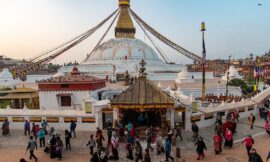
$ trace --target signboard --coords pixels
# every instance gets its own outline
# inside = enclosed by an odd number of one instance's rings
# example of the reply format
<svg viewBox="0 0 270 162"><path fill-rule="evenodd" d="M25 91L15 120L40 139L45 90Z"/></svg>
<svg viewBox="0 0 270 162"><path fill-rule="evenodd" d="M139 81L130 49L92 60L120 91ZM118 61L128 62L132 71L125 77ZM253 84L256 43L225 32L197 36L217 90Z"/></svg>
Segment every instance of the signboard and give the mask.
<svg viewBox="0 0 270 162"><path fill-rule="evenodd" d="M194 102L192 102L192 110L195 112L199 111L198 110L198 102L196 101Z"/></svg>
<svg viewBox="0 0 270 162"><path fill-rule="evenodd" d="M92 102L85 102L85 112L88 113L92 113Z"/></svg>

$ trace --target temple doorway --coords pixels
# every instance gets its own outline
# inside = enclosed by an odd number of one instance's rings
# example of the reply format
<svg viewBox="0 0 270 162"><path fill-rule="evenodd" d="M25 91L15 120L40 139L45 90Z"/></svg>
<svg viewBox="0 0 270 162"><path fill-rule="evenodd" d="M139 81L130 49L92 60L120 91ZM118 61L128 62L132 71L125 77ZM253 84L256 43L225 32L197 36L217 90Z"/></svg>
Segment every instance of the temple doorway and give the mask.
<svg viewBox="0 0 270 162"><path fill-rule="evenodd" d="M122 119L121 123L124 125L126 125L130 122L136 127L148 127L152 125L154 127L161 127L162 125L162 119L163 119L166 112L166 110L162 112L163 111L138 111L131 109L127 110L123 110L122 113Z"/></svg>

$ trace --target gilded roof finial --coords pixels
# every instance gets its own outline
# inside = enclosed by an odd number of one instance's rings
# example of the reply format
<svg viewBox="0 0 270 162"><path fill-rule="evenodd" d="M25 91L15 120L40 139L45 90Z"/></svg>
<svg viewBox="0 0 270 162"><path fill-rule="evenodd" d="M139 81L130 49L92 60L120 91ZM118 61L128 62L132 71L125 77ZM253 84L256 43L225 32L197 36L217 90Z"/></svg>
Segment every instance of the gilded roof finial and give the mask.
<svg viewBox="0 0 270 162"><path fill-rule="evenodd" d="M129 12L130 2L130 0L119 0L119 5L120 13L119 15L117 24L115 30L115 37L118 38L135 38L136 29L135 28L132 21L131 16Z"/></svg>
<svg viewBox="0 0 270 162"><path fill-rule="evenodd" d="M145 68L146 62L144 60L143 58L139 64L141 65L139 72L139 77L142 78L146 78L147 74L145 71L147 69Z"/></svg>

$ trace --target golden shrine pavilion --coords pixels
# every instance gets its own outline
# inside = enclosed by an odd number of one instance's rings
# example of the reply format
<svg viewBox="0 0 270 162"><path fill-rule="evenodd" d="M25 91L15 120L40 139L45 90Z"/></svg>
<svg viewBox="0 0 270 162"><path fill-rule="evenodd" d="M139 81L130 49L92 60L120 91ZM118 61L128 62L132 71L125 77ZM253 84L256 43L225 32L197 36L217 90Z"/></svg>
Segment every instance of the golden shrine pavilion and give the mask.
<svg viewBox="0 0 270 162"><path fill-rule="evenodd" d="M144 59L140 63L141 67L140 70L140 74L139 78L135 80L134 84L124 91L118 96L115 97L111 102L111 107L118 113L117 116L118 122L124 125L128 124L129 122L133 123L136 127L141 126L150 126L150 125L158 127L166 127L169 123L169 125L173 124L175 103L173 99L166 93L150 81L147 79L145 71L145 63Z"/></svg>

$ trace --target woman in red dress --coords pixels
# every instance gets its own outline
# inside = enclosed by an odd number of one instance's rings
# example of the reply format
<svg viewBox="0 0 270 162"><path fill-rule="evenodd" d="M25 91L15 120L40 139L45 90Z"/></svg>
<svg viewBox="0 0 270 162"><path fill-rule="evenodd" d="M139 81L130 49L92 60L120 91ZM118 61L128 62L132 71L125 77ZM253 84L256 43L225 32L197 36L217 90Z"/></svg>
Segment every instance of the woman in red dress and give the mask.
<svg viewBox="0 0 270 162"><path fill-rule="evenodd" d="M215 154L218 154L222 152L222 136L216 133L214 137L213 138L214 144Z"/></svg>
<svg viewBox="0 0 270 162"><path fill-rule="evenodd" d="M225 132L225 137L224 135L225 141L224 147L225 145L225 147L229 147L232 148L233 144L233 133L232 132L228 127Z"/></svg>

